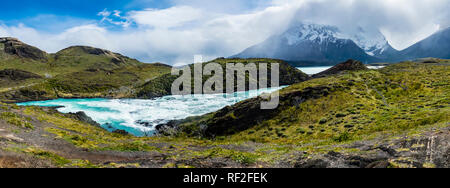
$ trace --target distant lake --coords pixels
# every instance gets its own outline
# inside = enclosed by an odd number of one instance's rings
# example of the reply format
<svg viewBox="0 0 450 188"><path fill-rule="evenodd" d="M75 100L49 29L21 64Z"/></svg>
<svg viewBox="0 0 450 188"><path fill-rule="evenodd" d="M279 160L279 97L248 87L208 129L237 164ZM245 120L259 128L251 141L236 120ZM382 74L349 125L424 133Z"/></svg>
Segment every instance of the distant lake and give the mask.
<svg viewBox="0 0 450 188"><path fill-rule="evenodd" d="M298 67L298 69L305 73L309 75L313 75L324 71L331 68L333 66L319 66L317 67Z"/></svg>
<svg viewBox="0 0 450 188"><path fill-rule="evenodd" d="M50 107L65 106L57 109L59 112L66 113L83 111L90 117L104 128L110 131L120 130L124 130L136 136L150 136L154 131L156 125L166 123L169 121L183 119L193 116L198 116L217 111L225 107L259 95L263 93L271 93L285 87L263 89L243 92L238 92L230 94L211 94L199 95L177 96L167 96L158 98L151 100L125 99L60 99L44 101L36 101L21 103L17 105L24 106L39 106Z"/></svg>
<svg viewBox="0 0 450 188"><path fill-rule="evenodd" d="M319 66L315 67L297 67L298 69L307 74L310 75L318 74L319 73L329 69L333 67L331 66ZM380 69L386 67L384 66L366 66L370 69Z"/></svg>

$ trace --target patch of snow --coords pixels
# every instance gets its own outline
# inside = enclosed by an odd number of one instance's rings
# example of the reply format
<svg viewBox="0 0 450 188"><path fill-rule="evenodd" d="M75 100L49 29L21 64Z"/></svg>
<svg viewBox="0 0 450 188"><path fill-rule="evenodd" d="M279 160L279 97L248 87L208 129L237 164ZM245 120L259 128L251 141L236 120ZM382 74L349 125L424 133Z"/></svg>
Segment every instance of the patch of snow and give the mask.
<svg viewBox="0 0 450 188"><path fill-rule="evenodd" d="M339 30L337 27L329 26L314 24L301 24L294 27L290 28L287 32L283 34L283 36L287 41L289 46L290 45L295 45L301 42L306 40L314 42L321 44L325 42L336 42L338 38L336 37L340 35Z"/></svg>

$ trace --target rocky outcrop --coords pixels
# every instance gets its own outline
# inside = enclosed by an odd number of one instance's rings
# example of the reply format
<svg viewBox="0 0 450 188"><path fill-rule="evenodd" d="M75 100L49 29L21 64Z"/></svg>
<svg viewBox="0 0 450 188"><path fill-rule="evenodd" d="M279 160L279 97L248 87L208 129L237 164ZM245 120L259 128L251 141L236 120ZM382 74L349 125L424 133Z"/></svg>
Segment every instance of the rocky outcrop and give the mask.
<svg viewBox="0 0 450 188"><path fill-rule="evenodd" d="M362 62L350 59L350 60L347 61L343 63L337 65L327 70L322 72L312 76L314 77L312 78L319 78L328 76L333 75L339 74L345 71L353 71L368 70L368 69Z"/></svg>
<svg viewBox="0 0 450 188"><path fill-rule="evenodd" d="M112 52L108 50L86 46L71 46L56 53L56 54L55 58L58 59L63 56L79 56L86 55L105 56L111 58L111 63L113 63L117 65L120 65L127 62L131 60L130 58L117 53Z"/></svg>
<svg viewBox="0 0 450 188"><path fill-rule="evenodd" d="M100 126L100 124L94 121L91 117L87 116L85 112L81 111L80 112L74 113L68 113L69 116L73 118L82 122L83 122L96 126Z"/></svg>
<svg viewBox="0 0 450 188"><path fill-rule="evenodd" d="M297 168L388 168L392 167L397 168L450 168L450 127L443 130L430 132L417 137L405 137L391 141L379 140L381 141L363 141L347 146L347 148L360 151L361 152L346 153L330 152L326 154L314 154L307 157L300 157L294 165Z"/></svg>
<svg viewBox="0 0 450 188"><path fill-rule="evenodd" d="M47 60L47 53L37 48L24 43L18 40L19 39L12 38L6 37L8 38L0 38L0 43L3 44L3 52L7 54L16 56L21 58L25 58L42 61L43 60Z"/></svg>
<svg viewBox="0 0 450 188"><path fill-rule="evenodd" d="M16 69L6 69L4 70L0 70L0 80L13 81L20 81L35 78L42 78L42 77L36 74L29 72Z"/></svg>
<svg viewBox="0 0 450 188"><path fill-rule="evenodd" d="M21 102L34 101L47 100L56 98L56 96L51 96L54 94L50 94L45 91L33 90L34 89L24 88L23 89L15 90L9 92L1 93L0 94L0 98L3 99L8 99L5 101Z"/></svg>
<svg viewBox="0 0 450 188"><path fill-rule="evenodd" d="M115 54L114 53L103 49L86 46L72 46L67 48L66 48L58 52L57 51L57 55L66 55L67 53L71 53L71 55L81 55L79 54L72 53L75 52L93 55L102 55L106 56Z"/></svg>

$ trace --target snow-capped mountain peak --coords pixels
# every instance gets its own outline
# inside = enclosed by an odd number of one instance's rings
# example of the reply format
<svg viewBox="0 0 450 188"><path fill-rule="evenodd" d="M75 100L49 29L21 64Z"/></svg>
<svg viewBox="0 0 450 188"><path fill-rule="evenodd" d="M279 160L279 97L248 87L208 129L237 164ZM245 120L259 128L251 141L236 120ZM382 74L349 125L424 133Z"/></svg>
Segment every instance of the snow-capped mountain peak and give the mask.
<svg viewBox="0 0 450 188"><path fill-rule="evenodd" d="M289 45L295 45L299 43L300 42L307 40L319 43L330 42L337 42L335 41L341 37L338 36L342 36L342 35L337 27L324 25L312 24L301 24L290 28L288 31L283 34L283 36L287 41Z"/></svg>
<svg viewBox="0 0 450 188"><path fill-rule="evenodd" d="M292 27L288 30L282 35L287 41L288 45L296 45L303 41L310 41L315 42L320 44L325 43L334 43L341 39L347 40L351 40L367 53L368 55L375 56L381 55L384 52L390 48L390 46L383 34L376 29L367 30L361 27L346 30L345 32L335 26L315 24L308 24L302 23Z"/></svg>
<svg viewBox="0 0 450 188"><path fill-rule="evenodd" d="M358 27L355 33L349 35L348 39L352 40L369 55L374 56L384 54L382 53L390 47L390 46L388 42L385 37L378 29L366 30L361 27Z"/></svg>
<svg viewBox="0 0 450 188"><path fill-rule="evenodd" d="M290 62L294 62L295 66L324 65L330 65L350 59L356 59L365 63L380 62L395 58L398 51L392 48L381 32L376 28L372 26L360 27L348 26L350 27L339 27L328 25L323 25L312 23L300 23L292 26L282 34L272 36L263 42L250 47L238 54L231 57L248 58L272 58L285 60Z"/></svg>

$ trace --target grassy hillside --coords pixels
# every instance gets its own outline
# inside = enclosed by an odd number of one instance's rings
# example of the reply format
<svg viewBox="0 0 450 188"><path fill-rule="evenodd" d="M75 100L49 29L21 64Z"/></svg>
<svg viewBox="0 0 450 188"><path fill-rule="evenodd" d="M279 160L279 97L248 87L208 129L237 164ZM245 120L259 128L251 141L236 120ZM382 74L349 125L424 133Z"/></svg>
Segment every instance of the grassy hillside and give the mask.
<svg viewBox="0 0 450 188"><path fill-rule="evenodd" d="M38 75L39 77L12 80L4 78L0 78L0 99L7 102L12 102L34 100L42 100L63 97L116 97L114 98L126 97L134 95L135 88L143 84L148 81L170 72L171 67L160 64L146 64L130 58L106 50L83 46L75 46L64 49L54 54L48 54L36 48L23 43L15 39L5 38L0 43L0 71L5 70L17 70L16 72L23 71ZM14 50L6 50L5 46L10 43L14 44ZM33 58L36 57L42 57L38 55L43 54L42 58Z"/></svg>
<svg viewBox="0 0 450 188"><path fill-rule="evenodd" d="M0 70L13 69L39 75L41 78L30 78L28 79L3 81L0 87L0 99L6 102L14 102L34 100L42 100L58 98L91 98L95 97L118 98L149 98L158 97L171 94L171 88L173 81L179 77L170 75L171 66L159 64L145 64L133 59L106 50L83 46L75 46L64 49L54 54L48 54L36 48L23 43L16 39L4 38L0 44ZM268 63L270 68L270 63L280 63L280 85L288 85L310 79L307 75L295 68L282 61L269 59L217 59L211 62L219 63L225 69L227 63L241 63L245 64L252 63L259 65L259 63ZM15 49L14 53L7 50L4 46L10 43L14 43ZM210 77L204 75L204 82ZM29 58L31 57L42 57L40 58Z"/></svg>

